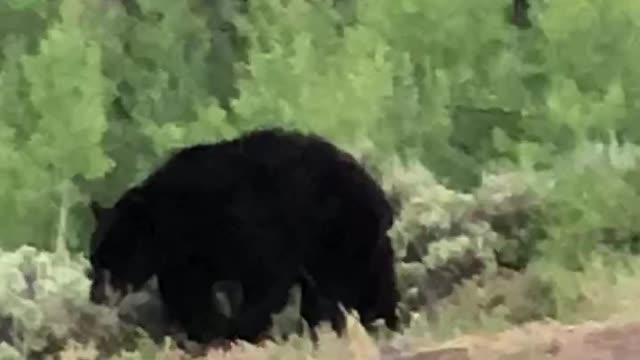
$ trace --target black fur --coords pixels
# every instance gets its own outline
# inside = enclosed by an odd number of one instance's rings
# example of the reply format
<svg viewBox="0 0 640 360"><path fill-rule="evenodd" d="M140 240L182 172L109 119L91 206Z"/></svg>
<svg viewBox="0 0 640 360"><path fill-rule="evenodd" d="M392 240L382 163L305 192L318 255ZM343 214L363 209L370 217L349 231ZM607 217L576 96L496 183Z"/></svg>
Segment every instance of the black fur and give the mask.
<svg viewBox="0 0 640 360"><path fill-rule="evenodd" d="M98 223L92 238L91 262L94 274L91 296L93 302L105 302L104 286L107 282L122 292L139 289L153 275L157 275L161 295L170 316L183 326L192 340L203 342L222 338L255 341L270 325L270 314L279 310L285 304L290 287L296 282L302 285L302 315L311 327L328 319L339 333L345 326L337 304L358 311L365 326L381 317L391 329L398 329L396 307L399 296L396 288L393 253L387 231L392 224L393 213L384 193L371 176L349 155L319 137L278 129L255 131L235 139L214 144L203 144L180 150L141 184L127 191L112 208L92 207ZM239 316L229 319L217 312L212 301L212 285L218 281L237 281L243 286L243 302Z"/></svg>

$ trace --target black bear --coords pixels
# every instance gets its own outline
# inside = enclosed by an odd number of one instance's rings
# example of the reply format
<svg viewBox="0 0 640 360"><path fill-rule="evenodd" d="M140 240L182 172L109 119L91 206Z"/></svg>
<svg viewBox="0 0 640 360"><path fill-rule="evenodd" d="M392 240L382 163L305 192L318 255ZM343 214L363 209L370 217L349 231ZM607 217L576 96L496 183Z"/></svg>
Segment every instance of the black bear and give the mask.
<svg viewBox="0 0 640 360"><path fill-rule="evenodd" d="M216 339L242 339L253 342L270 326L271 314L284 306L291 286L299 282L302 290L301 315L312 328L322 321L329 321L337 332L343 331L344 319L338 304L349 310L357 310L365 327L377 319L383 319L389 328L398 329L396 306L399 300L394 269L394 254L387 232L393 221L392 209L382 189L353 157L319 136L275 128L253 131L237 138L213 144L201 144L179 150L143 182L125 192L112 208L104 208L92 202L96 225L92 236L90 260L93 274L90 298L95 303L105 303L109 297L106 289L120 296L139 289L155 274L168 315L184 328L189 338L200 343ZM243 288L243 302L238 316L226 318L217 311L212 300L212 286L218 281L236 281Z"/></svg>

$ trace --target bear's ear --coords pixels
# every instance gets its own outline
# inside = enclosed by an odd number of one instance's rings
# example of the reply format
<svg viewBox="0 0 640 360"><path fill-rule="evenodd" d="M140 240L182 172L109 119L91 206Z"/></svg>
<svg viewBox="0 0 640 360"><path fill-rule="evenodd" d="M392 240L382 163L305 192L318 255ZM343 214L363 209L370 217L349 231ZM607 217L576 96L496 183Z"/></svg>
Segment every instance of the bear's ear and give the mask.
<svg viewBox="0 0 640 360"><path fill-rule="evenodd" d="M91 201L90 205L91 209L93 215L96 220L100 219L100 218L104 211L104 208L96 201Z"/></svg>

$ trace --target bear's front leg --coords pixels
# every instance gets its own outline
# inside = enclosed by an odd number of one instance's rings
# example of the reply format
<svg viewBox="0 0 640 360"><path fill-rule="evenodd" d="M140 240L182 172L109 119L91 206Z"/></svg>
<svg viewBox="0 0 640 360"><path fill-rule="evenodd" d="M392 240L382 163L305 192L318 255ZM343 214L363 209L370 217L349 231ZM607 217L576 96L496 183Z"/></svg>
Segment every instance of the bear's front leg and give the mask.
<svg viewBox="0 0 640 360"><path fill-rule="evenodd" d="M160 294L165 305L168 316L182 327L190 340L203 344L216 340L226 339L229 335L229 319L220 311L216 308L212 296L213 281L197 269L192 263L187 266L182 266L158 275L158 283Z"/></svg>

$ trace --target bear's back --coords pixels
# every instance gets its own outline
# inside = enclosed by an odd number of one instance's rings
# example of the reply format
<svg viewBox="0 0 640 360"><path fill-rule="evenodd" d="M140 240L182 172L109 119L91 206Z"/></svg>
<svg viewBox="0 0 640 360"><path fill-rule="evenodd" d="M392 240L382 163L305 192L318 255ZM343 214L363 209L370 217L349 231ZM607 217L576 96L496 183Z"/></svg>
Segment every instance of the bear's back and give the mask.
<svg viewBox="0 0 640 360"><path fill-rule="evenodd" d="M202 195L209 194L228 193L232 188L245 189L253 188L274 191L286 189L291 192L296 188L302 189L306 186L318 186L334 177L340 170L336 168L352 161L347 154L342 152L330 143L318 137L278 129L256 130L235 139L209 144L199 144L181 149L175 153L161 166L150 175L138 188L147 193L163 194L165 197L172 193L186 195L190 193ZM338 165L336 160L344 162Z"/></svg>

